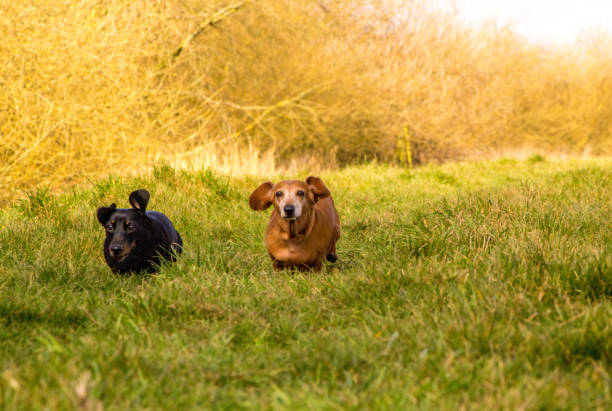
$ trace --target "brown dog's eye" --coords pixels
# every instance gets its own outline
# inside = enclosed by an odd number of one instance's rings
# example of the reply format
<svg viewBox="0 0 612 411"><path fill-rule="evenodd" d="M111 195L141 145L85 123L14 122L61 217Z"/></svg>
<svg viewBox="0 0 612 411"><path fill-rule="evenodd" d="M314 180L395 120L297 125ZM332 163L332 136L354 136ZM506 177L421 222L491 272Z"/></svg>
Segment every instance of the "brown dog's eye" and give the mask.
<svg viewBox="0 0 612 411"><path fill-rule="evenodd" d="M132 232L136 230L136 228L132 223L128 223L126 226L126 228L128 232Z"/></svg>
<svg viewBox="0 0 612 411"><path fill-rule="evenodd" d="M297 194L297 196L303 197L305 193L303 192L305 191L299 190L298 190L296 194Z"/></svg>
<svg viewBox="0 0 612 411"><path fill-rule="evenodd" d="M281 191L277 191L275 194L277 198L280 198L283 194L283 192Z"/></svg>
<svg viewBox="0 0 612 411"><path fill-rule="evenodd" d="M113 230L113 226L112 223L109 223L105 225L105 229L110 232L114 231Z"/></svg>

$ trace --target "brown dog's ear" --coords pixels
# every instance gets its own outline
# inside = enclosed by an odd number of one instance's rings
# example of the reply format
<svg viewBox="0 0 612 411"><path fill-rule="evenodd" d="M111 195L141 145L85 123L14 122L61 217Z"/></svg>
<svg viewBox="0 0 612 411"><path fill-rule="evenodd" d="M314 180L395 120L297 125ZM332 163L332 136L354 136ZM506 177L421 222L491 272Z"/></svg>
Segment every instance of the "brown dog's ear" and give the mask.
<svg viewBox="0 0 612 411"><path fill-rule="evenodd" d="M129 201L133 208L138 210L143 213L145 213L146 209L150 196L149 192L143 189L139 189L131 193L129 197Z"/></svg>
<svg viewBox="0 0 612 411"><path fill-rule="evenodd" d="M97 218L99 222L103 225L105 225L109 220L111 216L116 210L116 206L113 202L109 207L102 207L98 208L97 213Z"/></svg>
<svg viewBox="0 0 612 411"><path fill-rule="evenodd" d="M309 176L306 180L306 182L309 186L311 192L313 193L315 202L330 196L330 192L323 182L319 177Z"/></svg>
<svg viewBox="0 0 612 411"><path fill-rule="evenodd" d="M252 209L258 211L267 209L271 205L273 201L273 183L268 181L262 184L255 190L254 190L249 199L249 204Z"/></svg>

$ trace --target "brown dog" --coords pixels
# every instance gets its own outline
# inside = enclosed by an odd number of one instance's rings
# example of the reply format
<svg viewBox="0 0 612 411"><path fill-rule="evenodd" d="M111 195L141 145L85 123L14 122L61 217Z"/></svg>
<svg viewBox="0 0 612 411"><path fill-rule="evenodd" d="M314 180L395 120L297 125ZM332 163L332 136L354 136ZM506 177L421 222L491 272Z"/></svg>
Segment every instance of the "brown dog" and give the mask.
<svg viewBox="0 0 612 411"><path fill-rule="evenodd" d="M328 189L319 177L309 176L305 182L293 180L280 182L275 185L271 182L264 182L250 195L249 204L253 210L264 210L274 203L274 210L271 215L266 234L265 240L266 248L273 262L274 269L278 271L284 268L296 268L300 270L312 269L318 272L321 268L323 256L326 256L328 261L335 262L337 258L335 245L340 236L340 228L339 217Z"/></svg>

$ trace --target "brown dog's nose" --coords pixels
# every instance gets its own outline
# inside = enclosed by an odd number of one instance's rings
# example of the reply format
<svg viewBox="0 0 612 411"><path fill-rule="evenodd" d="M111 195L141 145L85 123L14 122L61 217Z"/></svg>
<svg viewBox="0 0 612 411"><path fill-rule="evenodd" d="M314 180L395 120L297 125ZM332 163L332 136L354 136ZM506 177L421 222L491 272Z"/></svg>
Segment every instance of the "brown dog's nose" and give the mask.
<svg viewBox="0 0 612 411"><path fill-rule="evenodd" d="M286 216L289 217L293 216L295 211L295 206L291 205L287 205L283 207L283 211L284 210Z"/></svg>

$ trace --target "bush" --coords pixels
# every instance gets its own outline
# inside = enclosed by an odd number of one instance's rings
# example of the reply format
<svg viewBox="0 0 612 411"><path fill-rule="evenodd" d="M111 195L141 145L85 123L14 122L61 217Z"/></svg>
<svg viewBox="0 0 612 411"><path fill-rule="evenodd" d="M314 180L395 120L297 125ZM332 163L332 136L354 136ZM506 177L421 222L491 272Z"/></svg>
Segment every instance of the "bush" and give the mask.
<svg viewBox="0 0 612 411"><path fill-rule="evenodd" d="M592 37L574 48L544 50L527 43L506 30L489 26L473 29L465 27L452 15L437 12L433 6L414 1L385 0L327 1L264 0L232 3L218 0L170 1L84 0L79 3L31 0L22 2L4 2L0 12L0 58L0 136L0 191L4 199L44 185L53 189L115 172L125 173L147 169L161 161L179 165L209 166L239 172L303 165L333 166L373 159L414 163L437 162L525 148L548 152L608 154L612 151L612 56L609 38Z"/></svg>

